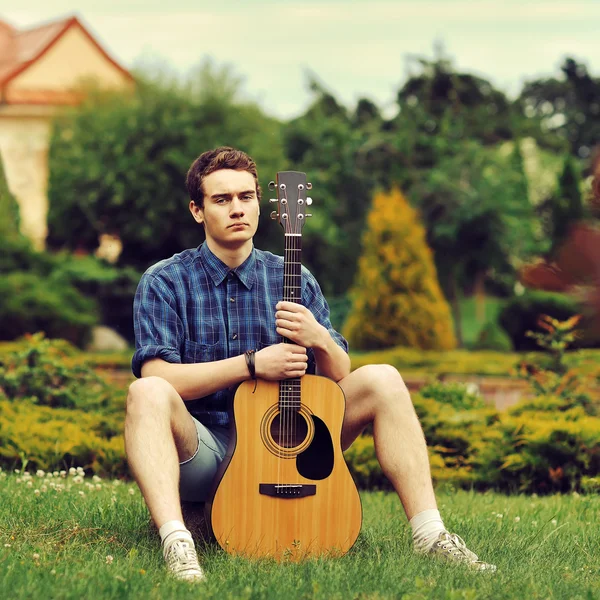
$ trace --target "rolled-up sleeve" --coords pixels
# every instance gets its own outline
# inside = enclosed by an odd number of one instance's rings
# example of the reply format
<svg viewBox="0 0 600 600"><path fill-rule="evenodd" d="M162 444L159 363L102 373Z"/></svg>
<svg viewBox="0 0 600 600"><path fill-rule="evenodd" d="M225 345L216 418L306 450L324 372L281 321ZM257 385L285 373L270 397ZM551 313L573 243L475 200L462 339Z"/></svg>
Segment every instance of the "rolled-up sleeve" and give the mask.
<svg viewBox="0 0 600 600"><path fill-rule="evenodd" d="M176 299L170 287L158 276L146 273L142 277L136 291L134 302L134 326L136 350L132 359L132 372L137 378L141 377L141 369L144 362L153 358L159 358L170 363L182 363L180 351L183 336L183 325L176 309Z"/></svg>
<svg viewBox="0 0 600 600"><path fill-rule="evenodd" d="M330 321L330 310L327 302L315 277L304 267L302 267L302 281L306 283L303 292L303 303L312 313L320 324L326 328L335 342L348 354L349 346L347 340L338 332L334 329Z"/></svg>

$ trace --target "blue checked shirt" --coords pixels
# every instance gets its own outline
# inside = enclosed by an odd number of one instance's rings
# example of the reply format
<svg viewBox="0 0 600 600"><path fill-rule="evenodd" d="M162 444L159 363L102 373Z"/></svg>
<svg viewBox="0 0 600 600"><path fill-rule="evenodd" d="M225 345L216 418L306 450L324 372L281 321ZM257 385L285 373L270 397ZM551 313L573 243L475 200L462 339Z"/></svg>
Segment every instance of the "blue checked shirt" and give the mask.
<svg viewBox="0 0 600 600"><path fill-rule="evenodd" d="M283 258L255 248L243 264L232 270L213 254L205 243L197 248L186 250L149 268L141 278L134 300L134 323L136 350L132 359L132 371L136 377L141 377L141 366L147 359L160 358L170 363L193 363L217 361L240 355L250 349L259 350L283 340L276 332L275 321L276 304L283 298ZM306 268L302 266L302 303L330 333L335 342L347 352L348 342L331 326L328 305L315 278ZM233 386L202 398L186 402L188 409L193 416L206 425L229 425L228 405L235 390ZM309 348L307 373L315 373L314 353Z"/></svg>

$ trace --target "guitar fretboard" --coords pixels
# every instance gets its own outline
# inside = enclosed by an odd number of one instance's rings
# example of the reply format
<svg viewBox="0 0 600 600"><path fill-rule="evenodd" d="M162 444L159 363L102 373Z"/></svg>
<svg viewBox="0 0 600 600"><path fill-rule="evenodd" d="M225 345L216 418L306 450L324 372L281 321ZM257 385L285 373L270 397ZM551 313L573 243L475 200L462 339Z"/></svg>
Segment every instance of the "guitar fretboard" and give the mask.
<svg viewBox="0 0 600 600"><path fill-rule="evenodd" d="M302 299L301 290L301 268L302 238L301 234L285 234L283 299L283 300L297 303L301 303ZM301 378L285 379L280 382L279 403L280 412L285 413L291 411L299 411L301 407ZM283 338L284 343L293 343L288 338Z"/></svg>

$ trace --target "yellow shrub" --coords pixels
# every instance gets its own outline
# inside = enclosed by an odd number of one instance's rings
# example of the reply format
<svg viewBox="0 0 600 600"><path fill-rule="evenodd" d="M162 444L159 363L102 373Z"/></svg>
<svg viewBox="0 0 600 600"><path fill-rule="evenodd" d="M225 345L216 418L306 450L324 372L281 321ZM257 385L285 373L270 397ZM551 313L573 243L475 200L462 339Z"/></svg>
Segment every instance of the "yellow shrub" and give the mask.
<svg viewBox="0 0 600 600"><path fill-rule="evenodd" d="M424 349L450 350L456 346L450 309L440 288L431 250L426 244L425 231L415 212L397 188L388 193L379 193L374 197L373 206L368 216L368 225L363 238L363 253L359 260L357 276L351 292L352 305L343 333L352 346L362 349L374 349L402 346Z"/></svg>

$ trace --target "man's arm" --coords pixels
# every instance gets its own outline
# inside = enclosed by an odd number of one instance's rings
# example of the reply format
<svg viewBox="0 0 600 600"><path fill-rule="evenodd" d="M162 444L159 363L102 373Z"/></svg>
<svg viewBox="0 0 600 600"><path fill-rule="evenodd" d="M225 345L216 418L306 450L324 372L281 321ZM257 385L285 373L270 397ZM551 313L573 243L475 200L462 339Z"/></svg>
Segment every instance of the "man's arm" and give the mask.
<svg viewBox="0 0 600 600"><path fill-rule="evenodd" d="M250 375L244 354L236 357L213 362L186 364L170 363L158 357L145 361L140 369L142 377L157 376L166 380L174 387L184 401L201 398L249 379ZM256 376L261 379L276 380L302 376L306 369L307 357L305 348L292 344L280 343L263 349L255 354L255 362Z"/></svg>
<svg viewBox="0 0 600 600"><path fill-rule="evenodd" d="M142 377L157 376L163 378L172 385L184 401L200 398L237 384L251 377L243 354L235 357L213 362L189 364L180 364L170 363L158 358L147 360L142 366L141 373Z"/></svg>

